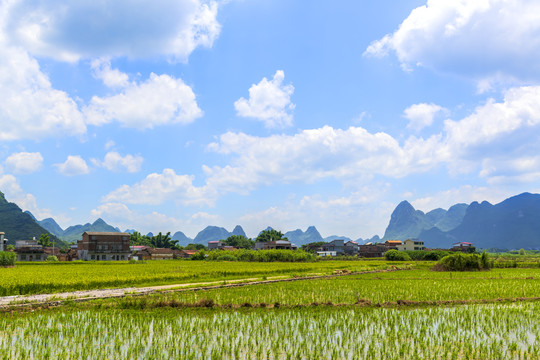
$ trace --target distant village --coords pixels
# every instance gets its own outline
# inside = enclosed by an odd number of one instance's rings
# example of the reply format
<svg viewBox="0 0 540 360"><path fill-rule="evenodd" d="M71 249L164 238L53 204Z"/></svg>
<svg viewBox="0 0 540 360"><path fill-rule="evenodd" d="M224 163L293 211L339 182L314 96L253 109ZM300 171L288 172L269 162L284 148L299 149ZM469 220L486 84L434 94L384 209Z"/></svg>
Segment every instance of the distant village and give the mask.
<svg viewBox="0 0 540 360"><path fill-rule="evenodd" d="M91 261L162 260L184 258L191 258L198 250L189 249L159 248L143 245L130 245L130 234L119 232L83 232L82 239L63 251L57 247L40 245L36 239L30 240L16 240L14 249L7 249L7 240L4 233L0 231L0 251L13 250L17 255L17 261L33 262L38 261L45 261L51 256L55 256L58 261L69 261L78 260ZM326 243L316 243L303 245L302 249L316 254L323 257L355 256L365 258L381 258L388 250L411 251L423 251L432 250L425 247L424 242L416 239L400 240L388 240L383 243L368 243L360 245L354 241L346 241L339 238ZM298 250L297 246L286 239L271 241L257 241L251 249L255 250ZM229 246L224 240L208 241L208 250L226 250L233 251L238 249L233 246ZM472 243L464 242L456 242L451 249L443 249L446 250L468 252L475 248Z"/></svg>

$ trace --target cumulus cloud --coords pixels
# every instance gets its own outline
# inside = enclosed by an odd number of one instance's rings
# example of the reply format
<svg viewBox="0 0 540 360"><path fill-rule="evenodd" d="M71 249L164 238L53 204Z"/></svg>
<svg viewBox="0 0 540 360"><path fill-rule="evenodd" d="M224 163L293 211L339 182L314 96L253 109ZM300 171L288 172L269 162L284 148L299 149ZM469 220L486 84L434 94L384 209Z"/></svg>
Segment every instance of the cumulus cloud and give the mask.
<svg viewBox="0 0 540 360"><path fill-rule="evenodd" d="M42 168L43 160L42 155L38 152L28 153L30 152L21 152L19 153L15 153L9 156L5 161L6 168L7 170L16 174L29 174L38 171Z"/></svg>
<svg viewBox="0 0 540 360"><path fill-rule="evenodd" d="M73 155L69 155L64 163L56 164L55 165L60 173L67 176L82 175L89 173L89 168L86 162L82 157L78 155L74 156Z"/></svg>
<svg viewBox="0 0 540 360"><path fill-rule="evenodd" d="M91 63L91 67L95 78L102 80L105 85L112 88L117 87L125 87L129 84L129 79L128 75L122 72L117 69L112 69L111 66L110 60L104 59L94 59Z"/></svg>
<svg viewBox="0 0 540 360"><path fill-rule="evenodd" d="M215 224L219 223L219 216L203 212L198 212L185 218L177 218L165 215L155 211L146 212L138 210L134 210L122 203L111 202L102 204L91 211L92 217L104 217L118 226L123 229L132 228L136 228L143 233L151 231L170 231L173 233L180 229L187 234L195 235L203 226L207 226L209 221Z"/></svg>
<svg viewBox="0 0 540 360"><path fill-rule="evenodd" d="M124 156L115 151L111 151L106 154L104 160L100 161L96 159L92 159L92 162L97 166L101 166L111 171L118 172L122 171L126 171L130 173L135 173L140 171L142 164L144 160L142 156L138 155L132 155L128 154Z"/></svg>
<svg viewBox="0 0 540 360"><path fill-rule="evenodd" d="M249 99L241 98L234 103L235 108L238 116L254 118L264 123L267 128L281 128L291 126L293 121L292 111L295 106L290 99L294 91L294 87L290 84L283 86L284 74L283 70L277 70L271 82L265 77L257 84L253 84L249 90Z"/></svg>
<svg viewBox="0 0 540 360"><path fill-rule="evenodd" d="M502 189L500 189L482 186L464 185L457 188L450 189L434 193L428 196L418 198L410 203L417 209L427 212L437 208L443 208L447 209L452 206L458 203L469 203L473 201L479 201L477 202L487 201L493 204L498 203L511 196L516 194Z"/></svg>
<svg viewBox="0 0 540 360"><path fill-rule="evenodd" d="M21 49L5 46L0 35L0 81L0 140L7 141L26 139L40 140L46 137L54 137L62 135L80 135L86 133L86 125L77 105L69 95L64 92L53 88L48 77L41 70L38 62Z"/></svg>
<svg viewBox="0 0 540 360"><path fill-rule="evenodd" d="M161 174L155 173L150 174L143 180L131 186L127 185L122 186L103 197L102 202L137 204L155 205L160 204L168 200L178 201L184 204L213 204L214 198L205 187L197 187L193 185L194 176L184 175L177 175L173 169L164 169Z"/></svg>
<svg viewBox="0 0 540 360"><path fill-rule="evenodd" d="M17 178L12 175L8 174L6 175L0 176L0 189L5 195L7 201L15 203L22 209L30 211L35 216L39 219L42 219L52 217L50 210L38 207L35 195L24 192L17 179Z"/></svg>
<svg viewBox="0 0 540 360"><path fill-rule="evenodd" d="M230 191L247 191L261 184L270 184L274 182L291 182L295 181L310 182L325 178L334 178L344 180L368 179L375 175L382 175L397 178L416 172L428 170L439 161L438 154L439 136L426 139L412 137L402 144L386 133L370 133L361 127L351 127L344 130L325 126L318 129L304 130L294 135L275 135L267 137L252 136L242 133L229 132L220 136L220 141L209 145L209 150L235 156L231 165L220 167L205 167L209 186Z"/></svg>
<svg viewBox="0 0 540 360"><path fill-rule="evenodd" d="M538 80L540 76L540 65L537 60L540 56L540 42L538 35L540 28L540 2L528 0L458 0L454 1L438 0L428 0L426 5L415 8L401 24L395 32L373 42L365 51L365 55L384 56L393 51L405 68L421 66L472 77L481 82L484 89L490 81L522 81Z"/></svg>
<svg viewBox="0 0 540 360"><path fill-rule="evenodd" d="M131 83L119 94L106 97L93 96L90 103L84 110L87 122L94 125L101 125L117 121L123 126L141 129L151 129L156 126L175 123L187 124L202 116L202 111L198 106L192 89L181 80L167 75L157 75L152 73L146 81L139 84Z"/></svg>
<svg viewBox="0 0 540 360"><path fill-rule="evenodd" d="M218 5L215 1L195 0L160 0L134 3L126 0L86 1L71 0L66 2L54 0L47 1L22 0L6 2L5 6L6 18L3 30L12 43L26 48L34 55L45 56L64 61L76 61L82 58L95 58L107 56L147 57L165 55L176 61L185 61L196 47L211 47L220 32L220 26L217 20Z"/></svg>
<svg viewBox="0 0 540 360"><path fill-rule="evenodd" d="M518 158L537 154L539 150L540 110L540 87L535 86L509 89L504 96L504 100L500 102L490 99L484 105L477 107L472 114L458 121L446 120L444 128L445 134L445 150L448 156L460 161L456 161L457 167L468 171L468 166L463 166L468 161L477 162L487 158L502 159L509 157Z"/></svg>
<svg viewBox="0 0 540 360"><path fill-rule="evenodd" d="M424 128L432 125L435 116L439 113L447 114L448 110L438 105L431 103L432 104L421 103L412 105L404 110L404 117L410 121L407 127L412 129L416 131L419 131Z"/></svg>

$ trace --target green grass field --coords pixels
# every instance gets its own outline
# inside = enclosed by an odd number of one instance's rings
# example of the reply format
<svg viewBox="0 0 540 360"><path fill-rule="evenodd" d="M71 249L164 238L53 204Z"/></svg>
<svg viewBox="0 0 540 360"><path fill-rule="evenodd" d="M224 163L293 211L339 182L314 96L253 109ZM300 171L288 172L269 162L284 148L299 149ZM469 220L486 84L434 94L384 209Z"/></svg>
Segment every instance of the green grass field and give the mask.
<svg viewBox="0 0 540 360"><path fill-rule="evenodd" d="M105 288L136 287L167 284L204 282L248 278L259 278L277 276L305 276L311 274L330 274L337 269L346 269L352 271L362 271L381 268L387 268L389 263L382 261L343 261L329 262L291 263L274 262L270 263L236 262L213 262L182 260L171 260L169 261L150 261L143 263L115 262L86 262L44 263L18 263L15 268L0 268L0 296L48 293Z"/></svg>
<svg viewBox="0 0 540 360"><path fill-rule="evenodd" d="M449 359L540 359L540 301L531 298L540 298L540 268L514 268L477 272L430 272L433 263L413 263L414 269L310 280L255 285L199 291L189 290L115 299L98 300L82 303L68 302L63 306L49 309L43 308L3 312L0 316L0 359L92 359L96 358L171 359ZM13 269L28 277L44 269L59 274L82 270L98 274L107 282L107 275L118 277L121 284L123 275L143 281L178 281L214 280L281 275L331 274L335 269L348 269L353 271L388 268L395 264L382 261L328 261L312 263L240 263L184 261L157 261L144 264L117 264L91 263L67 265L26 265ZM61 282L56 278L50 281L60 290ZM174 278L175 271L186 278Z"/></svg>

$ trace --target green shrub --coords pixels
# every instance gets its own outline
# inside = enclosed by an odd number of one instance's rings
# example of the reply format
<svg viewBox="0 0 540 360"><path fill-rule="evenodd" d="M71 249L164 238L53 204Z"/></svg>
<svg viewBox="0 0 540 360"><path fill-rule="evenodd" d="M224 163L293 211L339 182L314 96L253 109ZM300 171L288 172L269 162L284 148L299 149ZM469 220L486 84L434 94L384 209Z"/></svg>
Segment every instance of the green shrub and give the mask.
<svg viewBox="0 0 540 360"><path fill-rule="evenodd" d="M385 253L385 259L391 261L409 261L412 259L411 258L406 252L402 251L394 250L395 249L391 250L390 250Z"/></svg>
<svg viewBox="0 0 540 360"><path fill-rule="evenodd" d="M220 261L238 261L237 257L233 256L235 255L227 254L225 254L220 256L215 260Z"/></svg>
<svg viewBox="0 0 540 360"><path fill-rule="evenodd" d="M314 261L318 258L314 254L308 253L301 250L250 250L240 249L235 251L213 250L202 254L202 257L198 258L199 260L204 259L210 261L219 261L222 256L227 255L235 257L236 261L251 262L309 262Z"/></svg>
<svg viewBox="0 0 540 360"><path fill-rule="evenodd" d="M434 270L445 271L470 271L487 270L491 267L491 263L488 256L486 252L483 252L481 256L477 254L466 254L459 252L454 254L446 256L439 261L434 268Z"/></svg>
<svg viewBox="0 0 540 360"><path fill-rule="evenodd" d="M51 255L47 257L46 260L48 262L57 262L59 261L57 257L58 256Z"/></svg>
<svg viewBox="0 0 540 360"><path fill-rule="evenodd" d="M9 266L14 266L17 256L15 253L11 252L0 252L0 266L4 266L2 267Z"/></svg>

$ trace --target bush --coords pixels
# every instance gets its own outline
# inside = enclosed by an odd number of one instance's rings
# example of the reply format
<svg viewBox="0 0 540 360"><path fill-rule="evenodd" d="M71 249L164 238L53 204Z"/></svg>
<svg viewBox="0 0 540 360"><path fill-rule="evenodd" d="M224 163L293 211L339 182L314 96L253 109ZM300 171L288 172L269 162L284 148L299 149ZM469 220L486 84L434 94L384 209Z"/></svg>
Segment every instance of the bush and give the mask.
<svg viewBox="0 0 540 360"><path fill-rule="evenodd" d="M229 254L226 254L222 255L215 259L218 261L238 261L237 257L234 256Z"/></svg>
<svg viewBox="0 0 540 360"><path fill-rule="evenodd" d="M59 261L57 257L53 255L51 255L47 257L46 260L48 262L57 262Z"/></svg>
<svg viewBox="0 0 540 360"><path fill-rule="evenodd" d="M385 259L391 261L409 261L412 259L411 258L406 252L402 251L394 250L395 249L391 250L390 250L385 253Z"/></svg>
<svg viewBox="0 0 540 360"><path fill-rule="evenodd" d="M6 267L7 266L14 266L17 256L15 253L11 252L0 252L0 266Z"/></svg>
<svg viewBox="0 0 540 360"><path fill-rule="evenodd" d="M486 252L484 251L481 256L474 254L464 254L460 252L450 255L446 256L439 261L434 268L434 270L445 271L470 271L487 270L491 267L491 263L488 256Z"/></svg>
<svg viewBox="0 0 540 360"><path fill-rule="evenodd" d="M308 253L301 250L248 250L240 249L238 250L229 251L219 250L213 250L202 255L198 260L203 259L210 261L221 261L223 256L230 256L235 258L235 261L252 262L308 262L316 260L316 255ZM226 260L230 262L234 260Z"/></svg>

